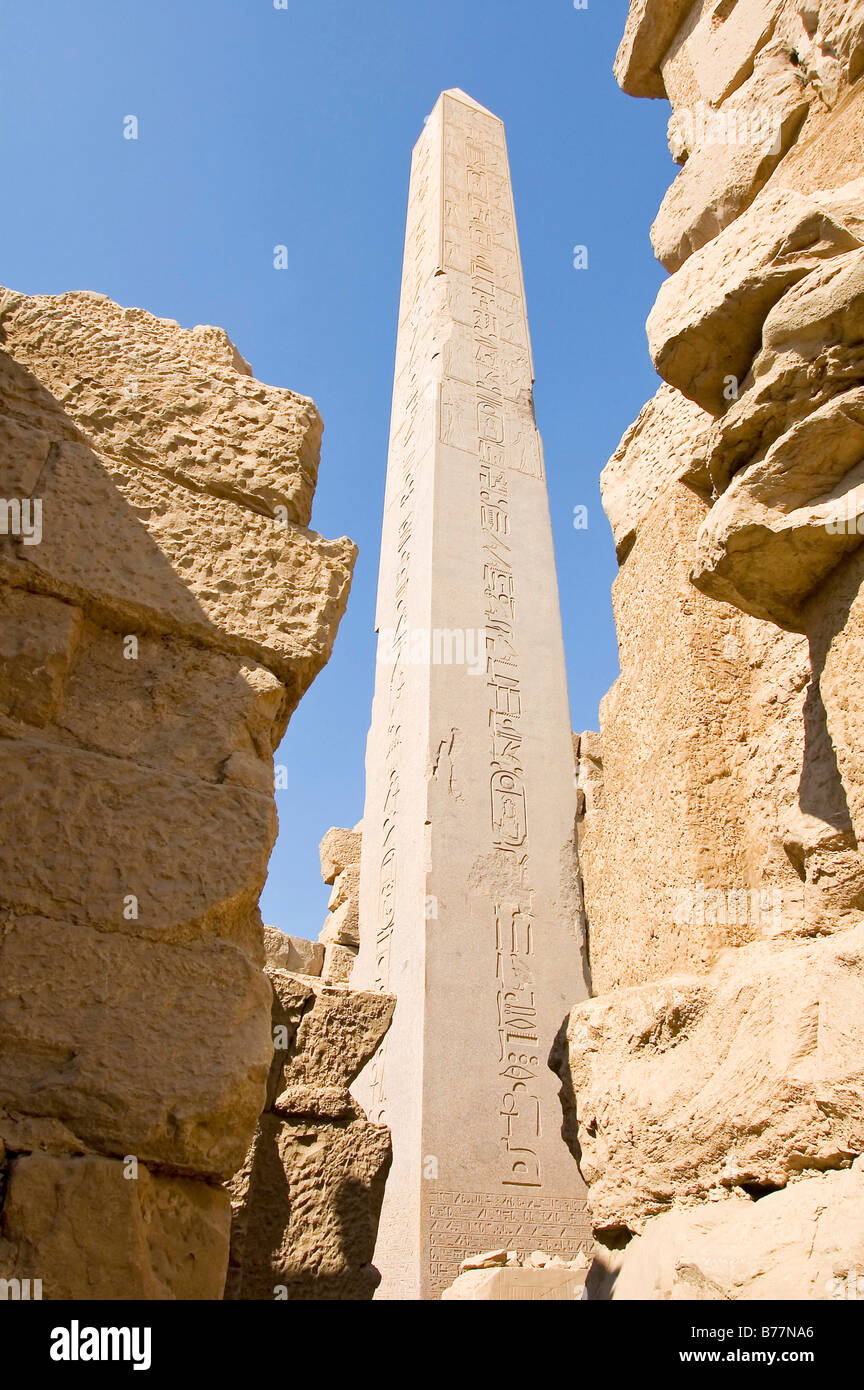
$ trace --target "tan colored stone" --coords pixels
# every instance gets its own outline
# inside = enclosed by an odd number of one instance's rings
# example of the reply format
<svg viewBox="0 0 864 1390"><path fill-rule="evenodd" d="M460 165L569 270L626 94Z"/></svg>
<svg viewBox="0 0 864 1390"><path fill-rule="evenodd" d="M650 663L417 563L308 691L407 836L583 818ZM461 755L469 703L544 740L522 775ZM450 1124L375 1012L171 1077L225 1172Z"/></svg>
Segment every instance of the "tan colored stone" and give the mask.
<svg viewBox="0 0 864 1390"><path fill-rule="evenodd" d="M302 526L309 525L323 425L312 400L256 381L223 330L202 325L188 332L174 322L114 304L102 295L76 291L57 296L18 297L4 323L9 347L18 363L34 372L84 438L108 456L167 474L171 478L273 515L275 507L284 507L283 519Z"/></svg>
<svg viewBox="0 0 864 1390"><path fill-rule="evenodd" d="M575 1105L578 1141L596 1227L641 1231L650 1216L705 1200L713 1190L780 1188L803 1172L843 1167L864 1150L864 1090L862 1086L864 925L810 943L784 939L755 943L723 954L707 977L679 976L612 993L581 1005L570 1015L565 1048L556 1056L566 1107Z"/></svg>
<svg viewBox="0 0 864 1390"><path fill-rule="evenodd" d="M329 1122L316 1116L288 1119L270 1111L261 1117L255 1145L230 1186L235 1212L226 1299L296 1301L369 1300L380 1279L372 1262L377 1224L391 1154L388 1130L360 1118Z"/></svg>
<svg viewBox="0 0 864 1390"><path fill-rule="evenodd" d="M257 963L263 959L256 905L266 877L268 856L276 834L276 819L272 797L233 784L209 785L200 780L30 738L0 739L5 812L16 829L16 839L5 838L0 849L0 877L4 901L23 911L97 925L110 932L172 942L195 942L208 932L237 940Z"/></svg>
<svg viewBox="0 0 864 1390"><path fill-rule="evenodd" d="M392 997L329 988L321 982L295 976L271 966L267 968L274 992L273 1015L274 1038L281 1031L268 1082L268 1106L246 1160L230 1184L233 1210L232 1253L226 1296L231 1299L369 1299L377 1286L379 1276L371 1263L386 1174L390 1163L390 1140L386 1128L369 1124L347 1088L384 1038L396 1003Z"/></svg>
<svg viewBox="0 0 864 1390"><path fill-rule="evenodd" d="M57 717L62 705L66 683L81 635L82 617L80 610L70 604L0 586L0 710L11 718L42 727Z"/></svg>
<svg viewBox="0 0 864 1390"><path fill-rule="evenodd" d="M805 735L803 716L809 674L806 641L701 596L691 585L688 569L706 504L677 482L643 514L634 544L614 583L613 601L622 673L601 704L601 735L580 735L578 778L583 800L579 837L594 990L599 993L678 970L707 970L721 948L755 938L778 899L787 918L805 927L819 916L824 885L808 878L807 863L821 847L839 854L835 825L842 798L831 751ZM820 795L806 790L814 832L794 864L786 844L799 802L806 742L810 789L818 774ZM651 432L662 439L660 422Z"/></svg>
<svg viewBox="0 0 864 1390"><path fill-rule="evenodd" d="M864 694L860 675L864 667L864 550L859 549L849 562L839 567L814 596L808 608L806 619L827 733L837 761L857 848L864 844L864 764L861 753L864 742ZM860 852L856 857L863 862Z"/></svg>
<svg viewBox="0 0 864 1390"><path fill-rule="evenodd" d="M666 95L660 68L666 54L693 5L693 0L631 0L625 32L615 60L614 71L620 87L631 96L662 97Z"/></svg>
<svg viewBox="0 0 864 1390"><path fill-rule="evenodd" d="M819 7L819 26L815 39L820 47L834 54L846 70L849 82L855 82L864 73L864 5L861 0L823 0Z"/></svg>
<svg viewBox="0 0 864 1390"><path fill-rule="evenodd" d="M296 701L328 657L347 599L356 548L346 539L330 542L289 523L285 526L235 503L184 487L161 475L102 458L83 444L61 443L44 486L42 544L18 547L18 564L3 566L8 582L46 588L58 596L92 606L128 627L178 635L260 661L281 678Z"/></svg>
<svg viewBox="0 0 864 1390"><path fill-rule="evenodd" d="M701 7L702 15L684 42L687 54L704 100L714 107L718 107L745 88L754 66L774 35L783 5L776 0L737 0L733 5L706 5Z"/></svg>
<svg viewBox="0 0 864 1390"><path fill-rule="evenodd" d="M345 869L359 865L360 859L362 836L358 831L341 828L330 828L321 843L320 854L322 878L326 884L333 884L336 877Z"/></svg>
<svg viewBox="0 0 864 1390"><path fill-rule="evenodd" d="M43 430L34 428L27 420L19 421L4 415L0 416L0 478L3 499L26 498L38 495L38 486L48 461L51 444L51 436Z"/></svg>
<svg viewBox="0 0 864 1390"><path fill-rule="evenodd" d="M635 541L639 526L656 500L677 479L700 492L710 485L706 465L710 426L714 418L673 388L663 385L652 399L644 406L637 419L625 433L616 451L601 473L601 491L604 510L612 528L619 564L623 564Z"/></svg>
<svg viewBox="0 0 864 1390"><path fill-rule="evenodd" d="M11 1169L3 1226L16 1272L45 1261L66 1297L219 1297L227 1262L227 1197L209 1184L232 1173L246 1151L263 1103L274 1044L258 902L276 829L271 757L298 700L329 654L348 591L354 551L349 541L326 541L306 529L317 467L320 420L311 401L258 383L222 330L202 326L191 332L89 293L36 298L6 293L0 315L0 470L5 498L41 505L40 534L0 536L2 635L0 641L0 743L7 790L0 881L0 1154ZM110 1187L128 1155L159 1174ZM296 1024L312 995L301 993L279 1016Z"/></svg>
<svg viewBox="0 0 864 1390"><path fill-rule="evenodd" d="M857 1297L862 1235L854 1214L864 1136L860 979L864 924L864 795L860 770L864 715L859 708L864 552L856 521L864 512L864 280L864 92L864 5L858 0L801 7L788 0L657 6L631 4L619 79L671 98L670 150L685 168L666 197L653 232L658 253L673 270L648 321L652 359L666 381L706 411L697 477L671 467L676 452L691 448L690 425L659 392L615 457L604 492L622 565L614 595L622 674L601 707L601 736L579 736L575 749L582 806L579 833L595 999L575 1009L554 1060L563 1082L564 1131L589 1183L589 1203L604 1243L589 1277L588 1297L614 1298L736 1299ZM731 121L761 108L779 130L774 148L722 143ZM680 479L700 495L686 500Z"/></svg>
<svg viewBox="0 0 864 1390"><path fill-rule="evenodd" d="M324 959L324 949L322 945L307 939L290 936L275 928L264 926L264 936L268 965L287 972L315 977L320 976Z"/></svg>
<svg viewBox="0 0 864 1390"><path fill-rule="evenodd" d="M335 986L347 986L351 979L358 955L358 950L356 946L345 945L338 942L331 942L325 946L325 957L322 969L322 978L325 983Z"/></svg>
<svg viewBox="0 0 864 1390"><path fill-rule="evenodd" d="M359 948L359 936L358 905L356 897L345 902L329 915L319 936L319 941L326 945L335 944Z"/></svg>
<svg viewBox="0 0 864 1390"><path fill-rule="evenodd" d="M766 317L762 329L762 346L736 400L716 427L709 452L708 467L716 492L723 493L734 474L764 457L770 447L794 426L802 423L808 416L864 381L864 358L859 341L864 321L864 252L859 250L830 260L788 291Z"/></svg>
<svg viewBox="0 0 864 1390"><path fill-rule="evenodd" d="M787 431L768 451L765 457L736 474L700 529L691 573L696 586L712 597L730 603L755 616L795 630L804 630L803 604L835 567L864 542L864 390L864 386L840 395ZM863 518L860 535L857 528L858 516Z"/></svg>
<svg viewBox="0 0 864 1390"><path fill-rule="evenodd" d="M644 1300L859 1300L864 1282L864 1176L859 1159L852 1171L809 1178L752 1203L729 1200L683 1212L675 1212L650 1220L643 1235L634 1239L626 1248L612 1294L613 1301Z"/></svg>
<svg viewBox="0 0 864 1390"><path fill-rule="evenodd" d="M695 112L677 113L672 119L677 131L687 130L691 123L707 129L702 142L690 151L683 169L666 193L650 233L657 258L669 271L677 271L694 252L705 246L749 207L796 139L809 110L810 98L797 71L784 55L771 54L717 114L710 106L700 105ZM711 121L721 124L720 139L712 136Z"/></svg>
<svg viewBox="0 0 864 1390"><path fill-rule="evenodd" d="M9 1169L0 1243L0 1278L41 1279L44 1300L213 1300L222 1296L230 1230L230 1205L225 1190L200 1182L154 1174L139 1164L135 1178L129 1178L130 1165L96 1156L64 1158L33 1154L13 1159Z"/></svg>
<svg viewBox="0 0 864 1390"><path fill-rule="evenodd" d="M316 1005L304 1017L297 1037L296 1054L284 1071L282 1085L284 1091L332 1088L347 1091L369 1058L373 1056L388 1030L395 1005L392 996L376 993L334 989L312 981ZM280 1109L287 1106L280 1101Z"/></svg>
<svg viewBox="0 0 864 1390"><path fill-rule="evenodd" d="M266 980L241 950L215 938L165 945L153 939L27 916L8 918L0 935L0 1106L59 1119L90 1147L115 1157L133 1153L143 1162L211 1178L229 1177L240 1160L262 1104L272 1042L269 1037Z"/></svg>
<svg viewBox="0 0 864 1390"><path fill-rule="evenodd" d="M511 1253L504 1249L487 1252L471 1257L460 1262L460 1272L472 1270L483 1270L506 1265Z"/></svg>
<svg viewBox="0 0 864 1390"><path fill-rule="evenodd" d="M664 379L715 416L723 413L732 398L728 381L743 382L760 348L763 325L769 312L790 288L826 260L857 248L859 241L840 219L839 212L826 213L813 198L768 186L750 208L691 258L662 286L648 320L649 347L656 369ZM860 199L857 183L849 202L857 209Z"/></svg>
<svg viewBox="0 0 864 1390"><path fill-rule="evenodd" d="M582 1299L587 1270L575 1270L565 1267L478 1269L464 1273L441 1294L442 1301L570 1301Z"/></svg>
<svg viewBox="0 0 864 1390"><path fill-rule="evenodd" d="M169 761L178 774L199 777L210 783L233 782L269 797L273 791L273 756L288 719L288 698L282 683L265 668L201 648L181 638L134 633L136 657L126 659L126 634L87 623L66 684L53 736L91 751L132 760L135 764L155 768Z"/></svg>
<svg viewBox="0 0 864 1390"><path fill-rule="evenodd" d="M359 895L360 861L348 865L339 872L334 880L332 890L328 904L328 909L332 915L349 903L356 905Z"/></svg>

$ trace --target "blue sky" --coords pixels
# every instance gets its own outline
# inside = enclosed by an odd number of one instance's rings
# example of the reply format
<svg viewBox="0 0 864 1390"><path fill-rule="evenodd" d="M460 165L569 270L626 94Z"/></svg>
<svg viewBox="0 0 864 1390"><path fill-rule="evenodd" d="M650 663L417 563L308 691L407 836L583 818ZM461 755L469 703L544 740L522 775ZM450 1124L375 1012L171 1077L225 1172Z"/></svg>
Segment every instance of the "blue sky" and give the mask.
<svg viewBox="0 0 864 1390"><path fill-rule="evenodd" d="M316 844L330 824L352 825L362 816L364 751L374 675L373 616L410 151L441 89L460 86L504 119L507 129L537 375L536 404L546 451L574 728L596 727L598 702L618 672L609 590L616 571L611 535L599 504L598 473L657 382L645 346L644 322L663 275L652 254L647 231L675 169L665 147L666 102L633 101L618 90L610 71L627 12L627 0L591 0L578 11L570 0L288 0L284 10L264 0L41 0L6 8L0 22L4 72L0 148L5 186L0 282L29 294L88 288L181 322L223 325L260 379L314 396L327 427L313 525L328 537L349 534L361 547L354 588L331 662L302 701L277 758L289 768L289 788L277 794L281 828L262 905L265 920L297 935L317 936L329 893L320 882ZM573 530L573 508L589 507L588 530ZM139 140L122 138L127 114L139 117ZM273 269L275 245L288 246L288 270ZM588 269L573 269L575 245L588 247Z"/></svg>

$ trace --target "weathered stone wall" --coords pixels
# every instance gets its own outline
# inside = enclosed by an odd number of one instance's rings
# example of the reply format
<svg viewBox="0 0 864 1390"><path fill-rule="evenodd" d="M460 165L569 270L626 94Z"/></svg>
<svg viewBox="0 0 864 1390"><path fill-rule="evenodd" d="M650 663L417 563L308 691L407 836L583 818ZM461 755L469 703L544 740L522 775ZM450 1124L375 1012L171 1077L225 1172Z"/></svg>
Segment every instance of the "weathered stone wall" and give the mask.
<svg viewBox="0 0 864 1390"><path fill-rule="evenodd" d="M272 1047L259 898L276 829L271 756L300 697L328 658L349 589L355 549L348 540L326 541L308 529L322 425L311 400L258 383L220 329L180 327L91 293L51 297L4 296L0 361L0 493L5 503L33 499L29 529L5 506L6 534L0 535L0 752L5 762L0 887L0 1276L42 1278L44 1298L219 1298L227 1265L230 1211L225 1181L240 1165L262 1108Z"/></svg>
<svg viewBox="0 0 864 1390"><path fill-rule="evenodd" d="M385 1181L392 1157L388 1129L369 1122L350 1094L349 1086L386 1036L396 1000L382 993L364 993L278 968L286 948L273 931L267 931L268 975L273 991L272 1025L275 1048L265 1107L245 1161L229 1186L233 1210L231 1260L225 1298L249 1300L370 1300L380 1279L372 1263Z"/></svg>
<svg viewBox="0 0 864 1390"><path fill-rule="evenodd" d="M556 1063L597 1229L606 1245L625 1249L614 1297L700 1298L828 1297L864 1259L860 1222L852 1219L864 1141L864 859L861 855L864 709L860 677L864 621L864 6L860 0L634 0L615 70L626 92L671 100L670 149L684 167L664 200L651 237L669 274L648 321L650 353L665 384L642 412L604 473L603 491L621 566L613 594L622 672L601 710L601 730L576 741L584 814L579 832L596 998L574 1009Z"/></svg>
<svg viewBox="0 0 864 1390"><path fill-rule="evenodd" d="M324 950L322 977L327 984L345 984L349 982L359 951L359 892L362 822L352 830L336 827L329 830L321 842L320 851L321 872L325 883L332 886L328 907L328 915L318 939Z"/></svg>

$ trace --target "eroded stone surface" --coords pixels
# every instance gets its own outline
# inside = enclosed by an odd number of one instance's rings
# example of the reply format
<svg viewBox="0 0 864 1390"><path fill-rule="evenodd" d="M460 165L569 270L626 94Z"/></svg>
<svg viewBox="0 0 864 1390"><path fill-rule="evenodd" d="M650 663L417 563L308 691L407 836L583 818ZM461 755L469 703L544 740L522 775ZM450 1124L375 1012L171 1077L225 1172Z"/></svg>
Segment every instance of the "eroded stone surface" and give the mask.
<svg viewBox="0 0 864 1390"><path fill-rule="evenodd" d="M707 976L673 976L634 988L615 991L578 1007L570 1016L566 1047L558 1057L566 1104L575 1105L583 1171L589 1183L589 1200L597 1227L641 1231L650 1216L705 1200L713 1190L781 1187L799 1174L846 1166L864 1149L864 1084L861 1076L864 927L806 944L788 940L756 943L724 953Z"/></svg>
<svg viewBox="0 0 864 1390"><path fill-rule="evenodd" d="M324 982L335 985L348 985L360 947L359 912L360 867L362 839L360 826L352 830L331 827L320 844L321 871L325 882L333 885L328 905L329 912L318 938L324 953L321 974Z"/></svg>
<svg viewBox="0 0 864 1390"><path fill-rule="evenodd" d="M715 1301L720 1300L858 1300L864 1266L864 1218L862 1212L864 1181L860 1159L850 1172L832 1173L793 1185L785 1191L766 1196L755 1202L728 1200L686 1212L659 1217L626 1248L611 1296L615 1300Z"/></svg>
<svg viewBox="0 0 864 1390"><path fill-rule="evenodd" d="M554 1059L564 1082L565 1131L589 1183L589 1204L605 1245L588 1280L589 1298L701 1299L844 1298L861 1265L860 1155L864 1149L864 1042L859 1029L863 892L860 685L864 491L862 328L864 5L765 0L684 7L634 0L616 71L626 90L671 98L670 149L683 167L654 225L655 246L672 273L648 320L651 355L664 380L705 414L688 413L666 388L643 411L607 470L604 494L622 567L614 591L622 674L602 705L600 735L579 735L575 748L581 798L579 835L595 999L576 1008Z"/></svg>
<svg viewBox="0 0 864 1390"><path fill-rule="evenodd" d="M202 1182L151 1173L141 1164L133 1177L128 1164L93 1155L69 1157L29 1154L13 1158L7 1173L0 1252L0 1278L41 1279L44 1300L213 1300L222 1297L231 1208L225 1190Z"/></svg>
<svg viewBox="0 0 864 1390"><path fill-rule="evenodd" d="M320 421L312 401L259 383L220 329L192 330L85 293L51 296L4 295L0 376L0 490L29 520L0 538L0 744L6 788L0 923L0 1180L6 1191L0 1277L30 1271L54 1281L52 1297L220 1297L228 1258L228 1203L217 1183L241 1163L264 1101L272 1049L270 1004L258 903L276 830L272 754L300 697L329 655L348 592L355 548L346 540L326 541L307 528L317 469ZM141 1165L139 1181L122 1180L127 1158Z"/></svg>
<svg viewBox="0 0 864 1390"><path fill-rule="evenodd" d="M289 1300L371 1299L380 1279L372 1263L384 1184L392 1153L387 1128L370 1123L350 1095L349 1084L378 1048L391 1022L393 997L330 987L321 981L292 974L269 963L267 971L273 990L273 1033L275 1049L268 1086L268 1102L247 1157L229 1185L233 1211L231 1262L226 1293L228 1299Z"/></svg>

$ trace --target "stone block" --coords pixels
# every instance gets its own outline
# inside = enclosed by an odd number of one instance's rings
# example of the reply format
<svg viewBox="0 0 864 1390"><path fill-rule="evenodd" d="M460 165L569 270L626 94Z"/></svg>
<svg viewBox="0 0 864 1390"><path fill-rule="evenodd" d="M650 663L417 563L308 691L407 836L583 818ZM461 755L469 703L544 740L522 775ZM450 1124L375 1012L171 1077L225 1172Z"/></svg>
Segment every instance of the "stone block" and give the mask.
<svg viewBox="0 0 864 1390"><path fill-rule="evenodd" d="M842 222L839 211L825 212L815 199L789 190L768 188L740 217L687 260L662 286L648 320L649 347L656 369L663 378L713 415L722 415L734 398L727 385L731 377L740 388L759 350L766 316L790 288L825 261L858 247L858 239ZM857 190L849 202L858 207Z"/></svg>
<svg viewBox="0 0 864 1390"><path fill-rule="evenodd" d="M362 840L361 832L340 828L331 828L321 841L320 854L322 878L326 884L333 884L336 876L349 866L359 865Z"/></svg>
<svg viewBox="0 0 864 1390"><path fill-rule="evenodd" d="M35 594L0 586L0 711L11 718L35 726L42 726L57 718L62 708L67 681L80 639L83 625L81 612L75 606Z"/></svg>
<svg viewBox="0 0 864 1390"><path fill-rule="evenodd" d="M464 1272L441 1296L443 1301L582 1301L588 1269L577 1270L555 1267L538 1269L504 1268Z"/></svg>
<svg viewBox="0 0 864 1390"><path fill-rule="evenodd" d="M860 1299L864 1288L864 1177L860 1158L851 1171L807 1178L755 1202L730 1199L658 1217L649 1222L643 1235L632 1240L625 1250L611 1296L614 1301L651 1300L678 1301L810 1301Z"/></svg>
<svg viewBox="0 0 864 1390"><path fill-rule="evenodd" d="M82 750L23 739L0 739L0 764L8 823L16 826L16 839L6 837L0 850L0 896L17 909L96 924L110 931L193 943L208 934L236 939L256 961L262 961L260 927L254 917L277 827L272 797L232 784L213 785Z"/></svg>
<svg viewBox="0 0 864 1390"><path fill-rule="evenodd" d="M156 934L133 936L61 921L21 915L9 919L0 938L0 1107L59 1120L89 1147L114 1156L135 1155L142 1162L214 1179L229 1177L241 1160L263 1102L271 1052L269 986L259 966L228 942L189 935L176 944L163 944Z"/></svg>
<svg viewBox="0 0 864 1390"><path fill-rule="evenodd" d="M296 974L316 977L320 976L324 959L324 947L318 942L288 935L275 928L264 926L265 948L267 956L268 966Z"/></svg>
<svg viewBox="0 0 864 1390"><path fill-rule="evenodd" d="M813 942L776 939L724 952L708 976L680 976L613 993L578 1006L568 1020L568 1048L555 1059L564 1084L565 1109L574 1107L581 1162L596 1227L641 1231L650 1217L703 1201L713 1191L766 1192L802 1175L847 1166L864 1148L864 1094L860 1062L864 1041L864 926L859 926Z"/></svg>
<svg viewBox="0 0 864 1390"><path fill-rule="evenodd" d="M213 1300L221 1297L227 1265L230 1233L230 1203L225 1189L202 1182L151 1173L139 1164L136 1178L128 1178L129 1164L91 1155L64 1158L32 1153L13 1159L9 1167L0 1246L0 1278L41 1279L43 1299L53 1301Z"/></svg>
<svg viewBox="0 0 864 1390"><path fill-rule="evenodd" d="M182 486L163 475L98 455L85 444L60 443L44 488L42 544L19 547L19 566L6 570L12 582L47 588L59 596L82 601L128 628L182 636L209 646L254 658L282 679L296 701L328 658L347 599L356 548L349 540L327 541L290 523L283 525L233 502Z"/></svg>

